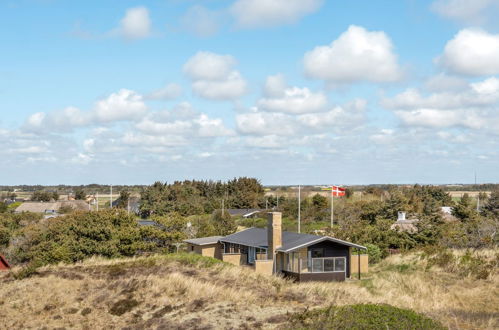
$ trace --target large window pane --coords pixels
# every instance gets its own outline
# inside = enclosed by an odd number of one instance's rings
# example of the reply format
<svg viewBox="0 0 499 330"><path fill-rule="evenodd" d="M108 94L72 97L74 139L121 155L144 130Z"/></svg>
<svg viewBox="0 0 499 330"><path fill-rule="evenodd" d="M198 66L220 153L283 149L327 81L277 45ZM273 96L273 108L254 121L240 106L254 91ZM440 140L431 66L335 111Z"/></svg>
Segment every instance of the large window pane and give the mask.
<svg viewBox="0 0 499 330"><path fill-rule="evenodd" d="M335 271L339 272L340 271L345 271L345 259L343 258L335 258Z"/></svg>
<svg viewBox="0 0 499 330"><path fill-rule="evenodd" d="M314 248L316 249L312 249L312 258L320 258L324 257L324 249L320 248Z"/></svg>
<svg viewBox="0 0 499 330"><path fill-rule="evenodd" d="M333 272L334 270L334 260L332 259L324 259L324 271L327 272Z"/></svg>
<svg viewBox="0 0 499 330"><path fill-rule="evenodd" d="M312 271L315 272L323 272L323 259L313 259L312 266Z"/></svg>

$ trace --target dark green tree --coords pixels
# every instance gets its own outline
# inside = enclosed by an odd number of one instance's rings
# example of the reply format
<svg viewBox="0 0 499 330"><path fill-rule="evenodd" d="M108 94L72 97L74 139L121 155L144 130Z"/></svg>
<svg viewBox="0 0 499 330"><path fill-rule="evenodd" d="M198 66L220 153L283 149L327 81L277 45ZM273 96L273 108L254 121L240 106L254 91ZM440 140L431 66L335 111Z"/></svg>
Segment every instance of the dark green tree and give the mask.
<svg viewBox="0 0 499 330"><path fill-rule="evenodd" d="M75 199L78 200L85 200L86 198L86 194L84 190L80 188L75 191Z"/></svg>
<svg viewBox="0 0 499 330"><path fill-rule="evenodd" d="M467 193L465 193L455 207L453 207L452 214L459 219L463 221L467 221L473 218L476 214L475 210L473 208L472 201L470 197Z"/></svg>
<svg viewBox="0 0 499 330"><path fill-rule="evenodd" d="M120 195L117 200L116 207L119 208L125 209L127 208L130 197L130 192L126 190L121 190L120 193Z"/></svg>
<svg viewBox="0 0 499 330"><path fill-rule="evenodd" d="M222 213L221 209L214 212L211 221L216 235L225 236L234 233L237 229L237 225L235 219L226 212Z"/></svg>

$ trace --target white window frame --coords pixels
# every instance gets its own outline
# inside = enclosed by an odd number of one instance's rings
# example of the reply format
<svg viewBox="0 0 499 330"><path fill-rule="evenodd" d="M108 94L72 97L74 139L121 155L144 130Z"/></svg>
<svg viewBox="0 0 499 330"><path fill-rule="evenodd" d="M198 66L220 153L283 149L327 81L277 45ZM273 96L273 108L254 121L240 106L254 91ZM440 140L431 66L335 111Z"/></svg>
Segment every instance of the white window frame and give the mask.
<svg viewBox="0 0 499 330"><path fill-rule="evenodd" d="M311 258L311 264L312 266L310 270L310 273L346 273L347 267L346 257L323 257L321 258ZM324 271L324 261L325 259L332 260L333 262L333 271ZM314 271L313 265L314 261L315 260L322 260L322 271ZM343 259L344 261L344 270L336 270L336 259Z"/></svg>

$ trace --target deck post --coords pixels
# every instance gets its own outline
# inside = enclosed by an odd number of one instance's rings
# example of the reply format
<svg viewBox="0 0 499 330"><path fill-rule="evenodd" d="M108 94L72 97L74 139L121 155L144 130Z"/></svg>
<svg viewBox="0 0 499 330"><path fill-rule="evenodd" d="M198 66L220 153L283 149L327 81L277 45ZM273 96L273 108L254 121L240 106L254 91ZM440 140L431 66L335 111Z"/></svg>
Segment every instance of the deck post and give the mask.
<svg viewBox="0 0 499 330"><path fill-rule="evenodd" d="M360 255L360 250L361 249L357 248L358 256L358 278L360 281L361 277L361 270L360 266L361 268Z"/></svg>

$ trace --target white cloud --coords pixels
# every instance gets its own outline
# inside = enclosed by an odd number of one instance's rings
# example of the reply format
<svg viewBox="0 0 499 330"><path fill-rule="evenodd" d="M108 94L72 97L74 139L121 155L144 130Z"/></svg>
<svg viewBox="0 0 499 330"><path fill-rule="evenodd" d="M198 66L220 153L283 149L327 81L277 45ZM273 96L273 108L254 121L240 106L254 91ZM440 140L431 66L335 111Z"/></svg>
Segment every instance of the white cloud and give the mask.
<svg viewBox="0 0 499 330"><path fill-rule="evenodd" d="M181 23L184 29L200 37L208 37L213 35L217 33L219 29L219 22L221 18L221 13L214 11L212 11L202 6L197 5L188 9L186 13L181 19Z"/></svg>
<svg viewBox="0 0 499 330"><path fill-rule="evenodd" d="M338 106L328 111L324 112L301 114L298 115L279 112L262 112L255 109L252 112L240 114L236 116L236 122L238 131L243 134L264 136L271 135L287 136L299 134L305 135L311 133L330 132L347 127L355 127L365 120L366 100L359 99L351 102L343 106Z"/></svg>
<svg viewBox="0 0 499 330"><path fill-rule="evenodd" d="M160 100L169 100L177 98L182 95L182 89L180 85L173 83L171 83L159 89L155 90L149 94L147 95L147 99Z"/></svg>
<svg viewBox="0 0 499 330"><path fill-rule="evenodd" d="M197 132L200 137L209 137L228 136L234 134L230 129L226 128L222 120L217 118L218 119L213 119L209 118L206 114L202 114L194 121L198 126L198 132Z"/></svg>
<svg viewBox="0 0 499 330"><path fill-rule="evenodd" d="M122 89L116 93L112 93L108 98L98 101L94 109L94 115L97 121L102 122L109 122L125 120L134 120L143 116L147 112L147 107L143 101L143 97L132 90Z"/></svg>
<svg viewBox="0 0 499 330"><path fill-rule="evenodd" d="M230 55L221 55L210 52L201 51L196 54L186 62L183 68L185 73L193 80L221 80L226 78L232 72L233 68L236 64L236 61L234 57Z"/></svg>
<svg viewBox="0 0 499 330"><path fill-rule="evenodd" d="M251 147L263 148L268 149L281 148L285 146L286 146L289 141L289 139L287 139L281 136L275 135L269 135L265 136L257 136L259 137L252 136L247 138L246 140L246 144Z"/></svg>
<svg viewBox="0 0 499 330"><path fill-rule="evenodd" d="M171 122L158 122L153 120L149 118L146 118L140 122L136 124L136 128L141 131L149 135L165 135L176 134L180 135L185 134L191 130L193 126L191 122L178 120Z"/></svg>
<svg viewBox="0 0 499 330"><path fill-rule="evenodd" d="M311 92L308 88L288 87L284 79L281 75L267 77L265 92L266 98L263 98L258 101L258 107L265 111L274 112L278 112L298 114L323 111L327 103L327 99L325 95L319 92L315 93Z"/></svg>
<svg viewBox="0 0 499 330"><path fill-rule="evenodd" d="M394 134L396 132L392 129L382 129L377 133L373 134L369 136L369 139L374 142L380 144L389 144L395 141L396 138Z"/></svg>
<svg viewBox="0 0 499 330"><path fill-rule="evenodd" d="M74 107L68 107L62 110L46 113L40 112L29 116L23 126L23 129L28 132L33 132L42 134L65 133L70 133L74 128L85 127L99 124L112 123L118 121L138 120L145 115L147 111L147 107L143 101L142 96L131 90L123 89L115 93L113 93L104 99L97 101L94 107L91 111L83 111Z"/></svg>
<svg viewBox="0 0 499 330"><path fill-rule="evenodd" d="M230 12L234 17L238 26L245 28L264 27L288 24L296 22L303 17L316 11L323 5L323 0L238 0L230 7Z"/></svg>
<svg viewBox="0 0 499 330"><path fill-rule="evenodd" d="M494 76L483 81L470 84L473 90L474 91L478 94L485 95L490 95L494 94L499 97L499 79L495 78Z"/></svg>
<svg viewBox="0 0 499 330"><path fill-rule="evenodd" d="M437 109L417 109L419 110L405 111L395 111L395 114L402 120L404 124L412 126L419 126L437 128L456 127L463 127L475 129L480 129L485 127L486 123L486 119L481 116L476 112L471 110L449 110L445 111Z"/></svg>
<svg viewBox="0 0 499 330"><path fill-rule="evenodd" d="M81 111L77 108L73 107L69 107L60 111L56 111L49 113L36 113L28 117L24 126L27 131L42 133L65 132L70 132L73 128L85 126L89 124L91 120L90 114Z"/></svg>
<svg viewBox="0 0 499 330"><path fill-rule="evenodd" d="M135 128L145 135L154 136L168 136L173 135L182 136L186 138L208 138L228 136L233 134L232 130L228 129L224 124L222 120L218 118L210 118L207 114L195 112L189 104L182 104L176 107L171 111L164 111L151 113L141 121L136 124ZM189 108L187 115L183 109Z"/></svg>
<svg viewBox="0 0 499 330"><path fill-rule="evenodd" d="M389 99L383 99L380 103L384 106L391 109L410 109L427 108L450 109L476 107L487 107L496 104L499 100L499 80L494 77L479 82L468 84L466 90L451 92L444 92L434 93L424 97L419 90L412 88L405 91Z"/></svg>
<svg viewBox="0 0 499 330"><path fill-rule="evenodd" d="M144 7L135 7L127 10L125 15L120 23L119 33L124 37L131 40L142 39L149 37L151 33L151 26L152 24L149 15L149 10Z"/></svg>
<svg viewBox="0 0 499 330"><path fill-rule="evenodd" d="M149 147L173 147L187 145L188 141L182 136L176 135L169 135L155 136L137 133L132 132L128 132L123 136L122 141L125 145L138 147L142 148Z"/></svg>
<svg viewBox="0 0 499 330"><path fill-rule="evenodd" d="M490 34L485 31L478 29L463 29L456 34L453 39L446 43L443 55L436 59L437 63L449 71L454 73L472 76L491 75L499 73L499 35Z"/></svg>
<svg viewBox="0 0 499 330"><path fill-rule="evenodd" d="M192 86L194 93L203 98L215 100L233 100L245 94L247 90L247 83L238 71L234 70L237 61L231 55L221 55L209 52L199 52L189 59L184 66L184 71L192 81Z"/></svg>
<svg viewBox="0 0 499 330"><path fill-rule="evenodd" d="M297 128L291 117L287 115L280 113L252 112L250 113L238 114L236 117L236 123L238 131L244 134L257 135L291 135L295 133Z"/></svg>
<svg viewBox="0 0 499 330"><path fill-rule="evenodd" d="M219 80L198 80L193 82L192 87L195 94L202 97L207 99L218 100L231 100L236 99L245 94L247 90L247 83L242 77L239 72L236 71L229 74L225 79Z"/></svg>
<svg viewBox="0 0 499 330"><path fill-rule="evenodd" d="M499 128L499 79L493 77L480 81L468 84L466 90L451 92L442 92L426 95L422 95L418 89L409 89L401 93L390 99L385 99L381 101L382 105L390 109L394 110L395 115L406 125L436 128L459 127L478 130L479 129L491 132L496 132Z"/></svg>
<svg viewBox="0 0 499 330"><path fill-rule="evenodd" d="M459 91L463 90L467 88L468 84L466 80L459 77L454 76L450 76L443 73L433 76L426 80L425 85L425 89L431 92L454 91Z"/></svg>
<svg viewBox="0 0 499 330"><path fill-rule="evenodd" d="M316 130L322 128L331 129L334 127L344 127L350 125L354 126L364 121L365 117L365 111L367 103L364 99L358 99L344 106L339 106L335 107L329 111L321 113L305 114L297 117L298 122L305 126Z"/></svg>
<svg viewBox="0 0 499 330"><path fill-rule="evenodd" d="M368 31L364 28L359 26L351 25L337 40L333 41L330 45L317 47L311 51L307 52L304 57L304 64L305 72L308 76L319 79L322 79L331 83L350 83L360 81L383 82L392 82L400 79L402 75L402 71L397 62L397 56L393 51L393 46L391 41L387 35L381 31Z"/></svg>
<svg viewBox="0 0 499 330"><path fill-rule="evenodd" d="M444 17L468 24L480 24L485 22L489 13L495 10L499 4L499 0L437 0L431 4L431 8L433 11Z"/></svg>

